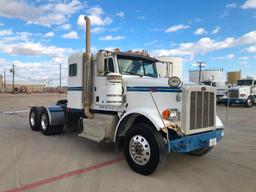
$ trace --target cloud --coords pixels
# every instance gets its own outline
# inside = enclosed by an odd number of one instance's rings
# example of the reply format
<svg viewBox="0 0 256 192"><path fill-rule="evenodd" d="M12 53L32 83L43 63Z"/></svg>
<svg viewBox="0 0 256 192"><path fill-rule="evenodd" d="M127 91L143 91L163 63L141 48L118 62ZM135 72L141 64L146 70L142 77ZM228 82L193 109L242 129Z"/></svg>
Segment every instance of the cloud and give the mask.
<svg viewBox="0 0 256 192"><path fill-rule="evenodd" d="M178 24L180 25L174 25L168 28L168 30L167 28L165 32L169 33L170 32L175 32L181 30L187 29L191 27L190 26L182 24Z"/></svg>
<svg viewBox="0 0 256 192"><path fill-rule="evenodd" d="M246 61L249 60L249 57L245 56L241 56L243 57L239 57L239 61L240 60Z"/></svg>
<svg viewBox="0 0 256 192"><path fill-rule="evenodd" d="M100 37L99 40L107 41L116 40L121 40L126 38L123 36L119 36L121 35L117 36L107 35L108 36Z"/></svg>
<svg viewBox="0 0 256 192"><path fill-rule="evenodd" d="M49 32L45 34L44 33L44 37L51 38L49 37L54 37L55 33L54 35L54 32Z"/></svg>
<svg viewBox="0 0 256 192"><path fill-rule="evenodd" d="M3 25L5 24L0 22L0 26L5 26Z"/></svg>
<svg viewBox="0 0 256 192"><path fill-rule="evenodd" d="M235 55L233 54L229 54L226 56L222 56L213 58L211 59L218 60L230 60L234 59Z"/></svg>
<svg viewBox="0 0 256 192"><path fill-rule="evenodd" d="M248 0L240 7L243 9L255 9L256 7L256 0Z"/></svg>
<svg viewBox="0 0 256 192"><path fill-rule="evenodd" d="M62 38L67 39L75 39L79 38L78 34L76 33L78 32L72 31L66 34L62 35Z"/></svg>
<svg viewBox="0 0 256 192"><path fill-rule="evenodd" d="M245 50L248 52L251 53L256 53L256 46L251 46Z"/></svg>
<svg viewBox="0 0 256 192"><path fill-rule="evenodd" d="M64 24L60 27L65 30L69 30L71 27L71 25L69 24Z"/></svg>
<svg viewBox="0 0 256 192"><path fill-rule="evenodd" d="M140 20L145 20L147 18L144 16L138 16L137 18Z"/></svg>
<svg viewBox="0 0 256 192"><path fill-rule="evenodd" d="M198 28L194 33L194 35L201 35L209 33L203 28Z"/></svg>
<svg viewBox="0 0 256 192"><path fill-rule="evenodd" d="M256 31L252 31L248 33L247 33L240 37L239 38L229 37L223 40L217 41L214 40L208 37L202 38L196 42L180 43L177 48L169 49L162 49L154 50L152 51L153 55L162 56L189 56L193 59L194 56L198 54L202 55L211 52L224 49L240 46L247 45L252 45L256 44Z"/></svg>
<svg viewBox="0 0 256 192"><path fill-rule="evenodd" d="M124 12L120 11L122 12L118 12L117 11L116 16L123 18L125 16Z"/></svg>
<svg viewBox="0 0 256 192"><path fill-rule="evenodd" d="M104 17L104 12L102 8L97 6L90 8L87 12L89 17L91 21L91 25L94 26L104 26L108 25L112 23L112 19L109 17ZM77 24L82 27L84 28L85 24L84 15L80 15L77 20Z"/></svg>
<svg viewBox="0 0 256 192"><path fill-rule="evenodd" d="M231 60L232 59L236 56L233 54L229 54L228 56L227 54L227 59Z"/></svg>
<svg viewBox="0 0 256 192"><path fill-rule="evenodd" d="M61 56L65 54L63 53L70 52L71 52L71 49L62 48L54 46L47 46L43 45L40 43L18 43L16 44L0 45L0 51L7 53L11 55L15 55L32 56L41 56L45 55L48 56L52 56L56 57L57 56Z"/></svg>
<svg viewBox="0 0 256 192"><path fill-rule="evenodd" d="M228 3L230 4L226 4L225 8L228 9L233 9L237 7L237 4L235 3Z"/></svg>
<svg viewBox="0 0 256 192"><path fill-rule="evenodd" d="M159 40L155 40L148 42L144 44L145 47L153 45L157 43L158 41Z"/></svg>
<svg viewBox="0 0 256 192"><path fill-rule="evenodd" d="M13 1L5 0L1 0L0 12L0 16L10 18L16 19L20 19L24 21L28 24L33 24L45 26L57 25L62 24L67 21L70 16L78 11L84 7L80 1L78 0L74 0L68 1L64 3L53 3L45 4L38 6L36 6L24 0L11 0Z"/></svg>
<svg viewBox="0 0 256 192"><path fill-rule="evenodd" d="M3 29L5 30L0 30L0 36L6 36L14 34L13 33L11 29L6 30L8 29Z"/></svg>
<svg viewBox="0 0 256 192"><path fill-rule="evenodd" d="M94 33L100 33L105 31L107 29L103 27L95 27L91 29L91 32Z"/></svg>
<svg viewBox="0 0 256 192"><path fill-rule="evenodd" d="M248 63L249 57L245 56L242 56L238 58L238 63L242 65L248 65Z"/></svg>
<svg viewBox="0 0 256 192"><path fill-rule="evenodd" d="M220 26L216 26L212 31L211 33L214 34L218 34L221 28Z"/></svg>

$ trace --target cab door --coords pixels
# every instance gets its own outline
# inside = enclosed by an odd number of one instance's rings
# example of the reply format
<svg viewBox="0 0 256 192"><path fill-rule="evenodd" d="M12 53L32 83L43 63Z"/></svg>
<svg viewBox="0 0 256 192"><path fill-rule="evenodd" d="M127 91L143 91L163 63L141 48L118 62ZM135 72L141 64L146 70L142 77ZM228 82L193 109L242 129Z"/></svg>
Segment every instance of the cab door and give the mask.
<svg viewBox="0 0 256 192"><path fill-rule="evenodd" d="M99 74L95 75L95 83L93 88L94 92L93 97L94 103L96 106L96 108L101 108L107 105L106 100L106 76L108 73L112 73L115 72L114 58L112 57L106 57L104 60L104 72L101 74Z"/></svg>

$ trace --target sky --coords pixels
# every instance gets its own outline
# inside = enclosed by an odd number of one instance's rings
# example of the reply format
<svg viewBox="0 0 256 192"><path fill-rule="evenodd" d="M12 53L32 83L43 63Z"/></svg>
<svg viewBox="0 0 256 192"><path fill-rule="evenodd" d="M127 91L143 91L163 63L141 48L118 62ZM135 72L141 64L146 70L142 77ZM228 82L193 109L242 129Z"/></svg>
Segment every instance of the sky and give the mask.
<svg viewBox="0 0 256 192"><path fill-rule="evenodd" d="M160 0L156 1L142 0L124 0L120 1L108 0L90 0L86 1L78 0L0 0L0 75L6 70L7 80L11 80L10 68L15 64L16 80L43 83L47 85L58 85L59 73L59 67L61 63L63 77L62 84L67 86L67 59L70 54L84 50L85 44L85 35L83 15L88 15L91 19L92 25L91 44L93 53L100 49L108 49L119 48L124 51L131 50L147 50L153 56L176 56L184 58L184 79L188 80L188 70L197 68L193 65L199 61L204 61L207 69L222 68L226 71L241 70L244 77L249 76L256 77L256 0L196 0L192 1L186 0Z"/></svg>

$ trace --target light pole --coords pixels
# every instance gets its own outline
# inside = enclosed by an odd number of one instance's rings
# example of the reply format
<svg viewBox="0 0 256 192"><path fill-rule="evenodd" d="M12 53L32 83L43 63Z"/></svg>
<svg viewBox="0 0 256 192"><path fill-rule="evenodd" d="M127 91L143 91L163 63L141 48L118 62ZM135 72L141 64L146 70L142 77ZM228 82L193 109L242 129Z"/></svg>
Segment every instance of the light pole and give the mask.
<svg viewBox="0 0 256 192"><path fill-rule="evenodd" d="M15 71L15 67L13 64L12 67L10 70L10 72L11 72L13 77L12 78L12 92L15 93L14 82Z"/></svg>
<svg viewBox="0 0 256 192"><path fill-rule="evenodd" d="M61 83L61 77L62 79L61 74L61 64L59 64L60 68L60 78L59 76L60 83L59 87L60 87L59 92L60 94L62 90Z"/></svg>
<svg viewBox="0 0 256 192"><path fill-rule="evenodd" d="M200 84L201 82L201 73L202 69L205 65L205 62L201 61L197 62L197 65L199 69L199 80L198 80Z"/></svg>

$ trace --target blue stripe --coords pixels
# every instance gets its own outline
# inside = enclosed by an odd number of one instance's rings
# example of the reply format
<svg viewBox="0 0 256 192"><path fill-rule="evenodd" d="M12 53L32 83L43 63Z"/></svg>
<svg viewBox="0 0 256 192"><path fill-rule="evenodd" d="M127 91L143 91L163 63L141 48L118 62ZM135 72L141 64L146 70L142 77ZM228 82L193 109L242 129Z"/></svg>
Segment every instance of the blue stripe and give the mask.
<svg viewBox="0 0 256 192"><path fill-rule="evenodd" d="M68 87L68 91L82 91L82 87Z"/></svg>
<svg viewBox="0 0 256 192"><path fill-rule="evenodd" d="M178 93L176 92L181 92L183 91L179 88L165 87L127 87L127 91L136 92L150 92L148 91L155 92L173 92Z"/></svg>
<svg viewBox="0 0 256 192"><path fill-rule="evenodd" d="M55 112L63 112L63 110L57 109L49 109L49 111L54 113Z"/></svg>

